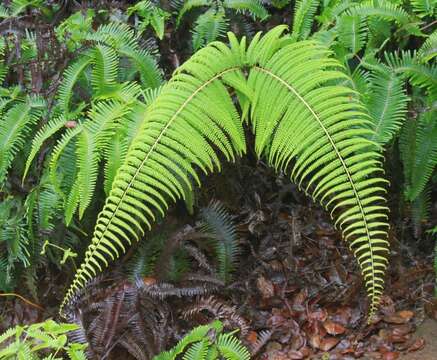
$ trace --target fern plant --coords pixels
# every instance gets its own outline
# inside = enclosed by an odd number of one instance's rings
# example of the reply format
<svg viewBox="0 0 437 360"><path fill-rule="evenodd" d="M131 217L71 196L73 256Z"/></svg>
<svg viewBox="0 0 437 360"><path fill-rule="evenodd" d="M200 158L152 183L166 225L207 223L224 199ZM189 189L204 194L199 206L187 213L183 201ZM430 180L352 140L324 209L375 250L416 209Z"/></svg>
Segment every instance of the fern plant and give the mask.
<svg viewBox="0 0 437 360"><path fill-rule="evenodd" d="M224 37L229 27L229 13L248 15L255 20L264 20L268 18L269 14L260 0L246 0L242 1L228 0L197 0L181 1L177 0L172 2L178 13L175 25L179 26L183 18L190 12L198 8L208 9L198 16L192 31L192 44L195 51L215 40ZM239 16L239 22L244 22L243 18Z"/></svg>
<svg viewBox="0 0 437 360"><path fill-rule="evenodd" d="M220 321L215 321L208 325L198 326L185 335L181 341L172 349L161 353L152 359L157 360L188 359L186 360L214 359L241 360L249 360L251 356L249 352L235 335L235 332L223 333L223 326Z"/></svg>
<svg viewBox="0 0 437 360"><path fill-rule="evenodd" d="M25 217L25 209L22 202L17 198L10 197L3 200L0 204L0 290L5 291L13 289L17 279L13 278L17 275L17 268L20 264L23 268L29 266L29 259L30 255L27 246L28 241Z"/></svg>
<svg viewBox="0 0 437 360"><path fill-rule="evenodd" d="M235 225L230 215L221 202L213 201L208 206L201 208L196 226L189 230L179 229L161 229L153 234L144 242L139 245L133 257L127 264L129 277L133 281L139 278L150 277L165 281L181 279L190 270L189 276L194 273L189 260L190 254L197 262L200 269L207 270L207 276L215 276L225 285L231 281L235 267L239 259L240 246ZM210 264L206 255L211 255L212 264Z"/></svg>
<svg viewBox="0 0 437 360"><path fill-rule="evenodd" d="M0 359L30 359L34 360L43 359L61 359L57 356L63 354L67 355L69 360L85 360L86 358L84 351L86 345L75 343L68 343L67 338L68 333L77 329L77 325L57 323L52 320L46 320L45 322L33 324L29 326L18 326L9 329L0 336ZM47 355L48 350L51 354Z"/></svg>
<svg viewBox="0 0 437 360"><path fill-rule="evenodd" d="M23 178L26 176L35 157L45 142L61 130L67 128L52 151L49 168L51 182L63 199L66 223L70 223L76 211L81 218L90 204L96 190L99 167L104 160L105 190L109 189L116 171L126 153L127 147L138 123L134 113L143 110L149 97L147 89L157 88L162 80L154 59L148 51L140 48L134 32L125 24L110 23L102 26L94 32L90 30L92 12L85 15L74 14L59 27L58 36L71 38L76 45L79 41L95 44L92 48L88 48L79 54L78 58L65 70L63 80L58 90L56 107L53 111L53 116L39 131L34 138L29 156L27 160ZM143 86L134 81L136 75ZM70 23L79 25L69 27Z"/></svg>
<svg viewBox="0 0 437 360"><path fill-rule="evenodd" d="M138 32L141 33L150 25L153 29L158 38L162 40L164 35L164 29L166 20L170 17L170 14L149 0L143 0L138 2L134 5L128 8L127 13L130 16L134 14L137 16Z"/></svg>
<svg viewBox="0 0 437 360"><path fill-rule="evenodd" d="M127 249L126 245L144 235L144 227L150 228L158 215L164 215L170 203L179 198L185 198L192 188L192 179L200 185L198 170L207 173L220 168L220 155L231 162L247 150L242 124L247 119L255 135L255 151L277 170L289 173L292 181L327 208L359 262L370 299L370 313L375 311L382 293L388 252L386 209L383 196L385 180L381 177L381 157L375 144L366 138L374 132L367 127L371 122L359 102L352 97L350 88L335 83L348 77L339 71L340 65L326 48L312 41L295 42L292 37L284 34L286 26L278 26L263 36L257 34L248 46L244 37L239 43L233 34L229 34L230 47L218 41L201 50L177 70L144 115L145 119L130 147L123 165L119 168L105 205L98 218L90 246L63 303L67 302L75 291ZM228 87L234 88L242 110L241 116L237 110Z"/></svg>

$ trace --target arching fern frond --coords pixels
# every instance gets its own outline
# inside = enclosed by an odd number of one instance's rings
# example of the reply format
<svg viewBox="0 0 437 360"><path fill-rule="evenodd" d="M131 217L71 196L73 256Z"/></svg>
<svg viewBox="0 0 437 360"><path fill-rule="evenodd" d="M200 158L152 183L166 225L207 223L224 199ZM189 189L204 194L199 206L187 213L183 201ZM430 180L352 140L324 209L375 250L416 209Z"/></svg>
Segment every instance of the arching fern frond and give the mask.
<svg viewBox="0 0 437 360"><path fill-rule="evenodd" d="M245 141L239 117L231 98L220 78L238 73L241 78L242 59L237 57L228 47L220 43L216 43L194 54L191 60L179 68L170 82L163 87L159 95L149 110L136 138L131 146L125 162L118 172L104 209L99 217L91 247L85 256L85 260L71 289L76 289L95 274L97 269L101 269L100 261L107 266L106 254L113 258L125 250L124 241L130 243L132 239L138 239L138 234L143 232L141 223L150 227L158 212L163 215L168 206L168 197L185 198L185 192L192 187L190 177L199 182L199 178L193 164L207 173L216 167L220 168L220 162L215 152L217 147L228 160L232 160L245 150ZM215 99L221 99L219 105Z"/></svg>
<svg viewBox="0 0 437 360"><path fill-rule="evenodd" d="M260 0L224 0L222 5L226 8L233 9L242 12L248 12L255 19L265 20L269 15L268 11L265 9Z"/></svg>
<svg viewBox="0 0 437 360"><path fill-rule="evenodd" d="M247 349L235 335L235 331L228 333L223 333L223 324L219 321L215 321L208 325L202 325L195 328L185 335L173 349L161 353L153 358L153 360L174 360L180 358L180 355L183 355L183 359L190 360L202 360L207 359L214 360L218 359L233 360L250 360L250 354Z"/></svg>
<svg viewBox="0 0 437 360"><path fill-rule="evenodd" d="M63 81L62 81L58 91L58 103L62 110L67 114L69 113L70 105L71 100L73 96L73 90L79 78L87 67L92 63L92 57L86 54L82 54L82 56L75 62L66 69L63 75Z"/></svg>
<svg viewBox="0 0 437 360"><path fill-rule="evenodd" d="M318 0L299 0L295 2L294 15L292 29L292 36L294 40L303 40L307 38L311 31L314 19L315 13L319 5L320 1Z"/></svg>
<svg viewBox="0 0 437 360"><path fill-rule="evenodd" d="M337 84L348 78L326 48L312 41L294 42L293 38L284 34L285 26L273 28L266 36L256 35L247 49L245 39L239 43L232 34L229 35L230 47L216 41L201 50L177 70L145 113L145 118L114 180L111 191L98 218L90 246L63 303L67 302L77 289L108 265L108 258L114 259L127 250L125 246L143 235L143 227L149 228L158 215L164 215L172 199L185 198L192 187L192 181L199 183L198 171L209 172L220 167L219 155L230 161L245 151L245 140L240 117L227 86L235 89L243 111L243 119L247 112L255 135L255 150L259 156L265 156L277 170L291 171L291 179L329 210L360 264L371 302L371 312L375 311L382 293L387 259L386 207L382 205L385 180L378 175L382 170L378 145L365 138L374 132L367 127L372 122L354 97L351 89Z"/></svg>
<svg viewBox="0 0 437 360"><path fill-rule="evenodd" d="M198 17L194 26L192 33L193 33L192 38L193 49L197 50L211 42L216 40L225 34L228 26L227 20L223 9L217 10L211 9L206 12Z"/></svg>
<svg viewBox="0 0 437 360"><path fill-rule="evenodd" d="M411 3L413 7L413 11L420 17L422 18L428 16L432 17L436 12L437 10L437 2L434 0L411 0Z"/></svg>
<svg viewBox="0 0 437 360"><path fill-rule="evenodd" d="M430 35L423 44L418 51L417 56L420 60L422 62L428 62L437 56L437 30L430 34Z"/></svg>
<svg viewBox="0 0 437 360"><path fill-rule="evenodd" d="M414 160L411 163L410 176L406 192L406 197L412 202L421 193L422 193L432 174L437 164L437 131L436 110L432 111L428 111L421 115L418 121L415 137L414 151L412 156Z"/></svg>
<svg viewBox="0 0 437 360"><path fill-rule="evenodd" d="M250 354L248 350L244 347L239 339L235 337L234 333L227 333L225 334L220 334L217 339L217 348L220 354L226 359L235 360L239 359L240 360L250 360Z"/></svg>
<svg viewBox="0 0 437 360"><path fill-rule="evenodd" d="M109 141L113 135L116 127L116 121L126 115L129 109L125 103L113 102L99 102L91 111L89 115L89 120L84 124L84 128L79 136L77 149L77 153L79 165L78 180L78 191L80 192L79 213L81 218L92 199L97 180L99 163L105 151L107 150Z"/></svg>
<svg viewBox="0 0 437 360"><path fill-rule="evenodd" d="M357 54L363 47L365 43L367 29L366 24L363 18L357 15L342 15L338 21L337 27L339 40L344 47L350 51L351 55Z"/></svg>
<svg viewBox="0 0 437 360"><path fill-rule="evenodd" d="M65 126L66 120L62 115L53 118L38 131L32 141L32 147L29 155L26 162L25 170L23 176L23 181L26 176L32 162L35 157L39 151L44 142L52 136L58 131Z"/></svg>
<svg viewBox="0 0 437 360"><path fill-rule="evenodd" d="M371 301L371 312L375 310L383 289L383 276L387 263L388 244L386 230L387 208L376 203L385 199L380 195L385 191L382 185L387 182L378 175L382 170L376 145L364 138L374 133L364 127L370 123L359 103L354 101L349 88L333 84L334 81L341 81L345 76L339 69L339 63L331 58L327 50L314 42L300 42L281 46L280 29L276 28L260 39L255 37L248 49L248 61L252 69L249 75L248 83L254 95L251 112L252 124L256 136L255 149L258 154L266 156L270 164L278 170L291 171L291 179L318 201L331 210L331 214L360 264L365 282ZM291 165L293 158L297 160Z"/></svg>
<svg viewBox="0 0 437 360"><path fill-rule="evenodd" d="M185 0L187 1L182 1L179 3L183 4L179 9L178 14L176 21L177 26L179 25L181 20L187 12L188 12L194 8L210 5L210 1L206 0Z"/></svg>
<svg viewBox="0 0 437 360"><path fill-rule="evenodd" d="M423 64L418 61L415 52L404 51L400 53L385 53L385 59L388 65L397 73L407 78L414 86L425 88L432 99L437 99L437 64Z"/></svg>
<svg viewBox="0 0 437 360"><path fill-rule="evenodd" d="M2 185L8 170L16 154L22 147L32 127L37 121L43 111L44 106L44 102L32 100L30 97L24 102L19 102L13 105L0 119L0 186Z"/></svg>
<svg viewBox="0 0 437 360"><path fill-rule="evenodd" d="M372 74L370 79L371 83L368 95L365 102L374 125L375 133L368 138L382 145L384 145L389 142L397 133L405 120L406 115L408 98L403 87L403 80L396 73L379 65Z"/></svg>
<svg viewBox="0 0 437 360"><path fill-rule="evenodd" d="M117 54L113 48L106 46L97 44L93 52L93 57L94 69L93 69L91 82L93 86L96 96L100 96L105 95L105 92L112 91L117 82L118 70L118 65L119 61Z"/></svg>
<svg viewBox="0 0 437 360"><path fill-rule="evenodd" d="M346 12L352 15L356 15L365 17L372 16L380 18L386 20L392 20L402 24L409 23L410 18L407 12L400 6L389 1L385 0L368 0L364 1L360 1L352 5Z"/></svg>

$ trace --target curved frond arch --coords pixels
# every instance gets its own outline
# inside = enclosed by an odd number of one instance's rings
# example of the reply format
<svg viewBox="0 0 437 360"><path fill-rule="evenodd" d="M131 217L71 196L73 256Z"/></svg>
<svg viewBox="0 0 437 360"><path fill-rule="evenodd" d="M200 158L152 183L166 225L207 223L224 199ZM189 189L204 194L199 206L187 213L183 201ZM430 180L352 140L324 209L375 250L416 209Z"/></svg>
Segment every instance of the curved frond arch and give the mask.
<svg viewBox="0 0 437 360"><path fill-rule="evenodd" d="M76 290L124 252L133 239L138 240L144 232L143 227L150 228L156 217L164 215L170 203L185 197L192 187L192 179L199 184L198 170L207 173L220 168L220 156L232 161L245 152L246 146L242 125L243 119L248 118L255 135L255 151L277 169L291 174L291 180L328 210L359 263L371 302L370 311L375 311L382 293L388 252L387 230L387 208L383 205L386 180L381 177L382 167L378 145L367 138L374 133L369 126L372 122L350 88L341 85L347 77L325 47L312 41L295 42L292 36L284 34L286 26L278 26L263 36L257 34L247 48L245 38L238 42L233 34L229 34L230 47L217 41L201 50L175 72L172 78L145 111L145 117L114 180L104 207L98 218L90 246L62 305L67 303ZM233 88L242 110L242 116L238 112L228 87Z"/></svg>

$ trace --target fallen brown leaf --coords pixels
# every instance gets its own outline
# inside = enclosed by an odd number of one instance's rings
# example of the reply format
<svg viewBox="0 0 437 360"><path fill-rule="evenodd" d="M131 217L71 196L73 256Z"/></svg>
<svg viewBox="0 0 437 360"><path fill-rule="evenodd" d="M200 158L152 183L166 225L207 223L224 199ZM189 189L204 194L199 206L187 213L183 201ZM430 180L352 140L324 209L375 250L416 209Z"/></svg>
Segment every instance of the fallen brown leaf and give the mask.
<svg viewBox="0 0 437 360"><path fill-rule="evenodd" d="M399 311L398 314L401 317L407 320L407 321L412 320L410 319L414 316L414 312L409 310L401 310L403 311Z"/></svg>
<svg viewBox="0 0 437 360"><path fill-rule="evenodd" d="M339 339L334 337L326 337L325 339L324 337L320 343L320 349L324 351L328 351L335 347L339 342Z"/></svg>
<svg viewBox="0 0 437 360"><path fill-rule="evenodd" d="M420 339L416 339L414 343L409 347L408 351L411 352L419 350L423 348L425 344L425 340L422 338L418 338Z"/></svg>
<svg viewBox="0 0 437 360"><path fill-rule="evenodd" d="M333 335L337 335L342 334L344 333L346 329L341 324L333 322L334 321L328 320L324 322L323 325L328 334Z"/></svg>
<svg viewBox="0 0 437 360"><path fill-rule="evenodd" d="M400 335L405 335L413 331L413 328L411 324L403 324L405 325L401 325L394 327L392 331L393 335L402 336Z"/></svg>
<svg viewBox="0 0 437 360"><path fill-rule="evenodd" d="M250 331L246 337L247 342L252 343L250 344L255 344L257 340L258 337L256 332L254 331Z"/></svg>
<svg viewBox="0 0 437 360"><path fill-rule="evenodd" d="M290 350L288 353L289 359L294 360L300 360L305 358L305 356L302 352L294 350Z"/></svg>
<svg viewBox="0 0 437 360"><path fill-rule="evenodd" d="M400 354L399 352L387 352L385 353L384 353L382 358L384 359L382 360L394 360L399 359L397 358L401 355Z"/></svg>
<svg viewBox="0 0 437 360"><path fill-rule="evenodd" d="M384 321L391 324L403 324L409 321L410 320L397 314L393 314L395 315L389 315L384 317Z"/></svg>

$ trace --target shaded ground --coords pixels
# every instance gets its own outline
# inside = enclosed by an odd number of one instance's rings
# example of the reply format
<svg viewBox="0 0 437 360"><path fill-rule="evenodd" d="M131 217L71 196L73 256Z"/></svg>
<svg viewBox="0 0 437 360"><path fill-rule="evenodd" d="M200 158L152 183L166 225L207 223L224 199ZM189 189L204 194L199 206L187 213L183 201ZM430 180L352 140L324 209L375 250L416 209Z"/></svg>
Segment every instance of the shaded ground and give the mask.
<svg viewBox="0 0 437 360"><path fill-rule="evenodd" d="M427 319L423 324L419 326L414 336L417 338L423 338L425 342L425 346L420 350L416 352L403 355L398 360L437 360L437 321L435 320Z"/></svg>

